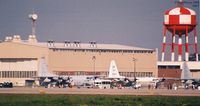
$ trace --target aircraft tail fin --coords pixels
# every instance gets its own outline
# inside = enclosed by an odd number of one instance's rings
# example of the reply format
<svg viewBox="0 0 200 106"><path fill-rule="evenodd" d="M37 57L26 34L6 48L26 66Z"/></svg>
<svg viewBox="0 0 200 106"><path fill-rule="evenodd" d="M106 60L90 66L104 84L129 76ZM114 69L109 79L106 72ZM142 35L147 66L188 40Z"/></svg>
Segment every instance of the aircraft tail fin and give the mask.
<svg viewBox="0 0 200 106"><path fill-rule="evenodd" d="M183 66L181 74L181 79L191 79L192 78L190 70L187 64L187 62L183 62L183 64L182 68Z"/></svg>
<svg viewBox="0 0 200 106"><path fill-rule="evenodd" d="M116 64L114 60L111 60L109 71L109 75L108 78L124 78L124 77L119 75L119 72Z"/></svg>
<svg viewBox="0 0 200 106"><path fill-rule="evenodd" d="M48 70L46 62L45 57L42 57L40 60L38 73L38 77L56 77L57 75L50 73Z"/></svg>

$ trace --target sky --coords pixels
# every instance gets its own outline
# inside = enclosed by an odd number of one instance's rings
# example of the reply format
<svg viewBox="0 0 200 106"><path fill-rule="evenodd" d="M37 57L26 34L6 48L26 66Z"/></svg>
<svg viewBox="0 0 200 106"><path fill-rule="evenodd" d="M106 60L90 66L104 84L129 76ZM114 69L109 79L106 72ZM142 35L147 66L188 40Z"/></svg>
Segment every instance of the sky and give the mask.
<svg viewBox="0 0 200 106"><path fill-rule="evenodd" d="M163 15L165 11L176 6L175 0L0 0L0 39L4 40L5 36L17 35L21 35L22 39L28 39L28 37L31 33L31 28L32 24L28 16L30 14L34 11L38 14L38 18L36 26L36 34L38 41L54 40L57 42L62 42L65 40L73 41L77 40L85 43L92 41L96 41L97 43L116 44L121 44L126 45L153 49L158 48L160 53L162 47L163 29L163 23L164 17Z"/></svg>

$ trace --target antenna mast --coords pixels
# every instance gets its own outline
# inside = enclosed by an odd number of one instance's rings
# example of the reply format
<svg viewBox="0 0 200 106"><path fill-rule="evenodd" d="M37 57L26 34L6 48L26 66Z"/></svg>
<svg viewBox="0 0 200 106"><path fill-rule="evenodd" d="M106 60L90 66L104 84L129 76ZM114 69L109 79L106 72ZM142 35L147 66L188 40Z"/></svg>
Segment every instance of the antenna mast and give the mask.
<svg viewBox="0 0 200 106"><path fill-rule="evenodd" d="M29 14L29 19L32 20L32 35L35 35L36 33L36 27L35 29L36 25L36 20L38 19L38 15L33 11L33 13L31 14Z"/></svg>

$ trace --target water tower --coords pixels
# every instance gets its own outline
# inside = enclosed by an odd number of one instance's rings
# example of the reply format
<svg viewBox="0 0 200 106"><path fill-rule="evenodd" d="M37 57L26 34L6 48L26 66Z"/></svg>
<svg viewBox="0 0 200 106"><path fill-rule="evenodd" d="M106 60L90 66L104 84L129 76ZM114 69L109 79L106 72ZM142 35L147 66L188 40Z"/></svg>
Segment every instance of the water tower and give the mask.
<svg viewBox="0 0 200 106"><path fill-rule="evenodd" d="M171 48L171 61L175 61L175 56L178 56L178 61L184 61L182 60L188 61L189 59L189 50L195 50L196 56L196 61L198 61L198 48L197 39L197 35L196 24L197 26L196 17L196 12L191 9L187 8L183 6L183 2L184 1L180 0L175 8L170 9L165 12L164 19L164 32L162 48L162 56L161 61L165 61L165 58L166 46L170 46ZM177 55L175 55L175 49L178 45L178 48ZM185 53L185 58L183 58L183 54L182 51L186 52ZM194 40L190 40L189 37L194 38ZM169 43L166 43L167 39L168 40L170 39ZM176 39L178 38L178 43L176 43ZM167 33L168 32L171 34L167 35ZM183 47L185 47L185 50L183 50ZM186 42L183 42L184 41Z"/></svg>

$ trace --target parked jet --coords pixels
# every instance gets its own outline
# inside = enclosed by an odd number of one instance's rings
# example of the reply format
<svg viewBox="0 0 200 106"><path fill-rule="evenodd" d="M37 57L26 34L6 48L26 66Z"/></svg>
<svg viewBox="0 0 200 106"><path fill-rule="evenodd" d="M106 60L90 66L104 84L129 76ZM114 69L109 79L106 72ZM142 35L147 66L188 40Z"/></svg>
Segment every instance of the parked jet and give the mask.
<svg viewBox="0 0 200 106"><path fill-rule="evenodd" d="M186 88L187 86L192 84L193 85L197 87L199 87L200 85L200 78L192 78L192 76L189 68L186 61L184 63L183 61L183 66L181 67L183 67L181 75L181 79L182 81L185 85Z"/></svg>
<svg viewBox="0 0 200 106"><path fill-rule="evenodd" d="M48 70L45 58L43 56L40 60L39 67L38 76L33 78L39 79L38 80L40 85L47 87L53 86L54 88L55 86L62 87L71 86L72 80L67 76L60 76L52 73L48 71Z"/></svg>
<svg viewBox="0 0 200 106"><path fill-rule="evenodd" d="M108 78L111 79L119 79L123 78L124 80L125 76L120 76L119 73L117 66L114 60L111 60L109 71L109 73Z"/></svg>
<svg viewBox="0 0 200 106"><path fill-rule="evenodd" d="M41 85L46 85L51 84L53 86L65 86L67 85L72 86L77 85L77 86L85 84L88 85L94 84L94 80L99 77L101 76L93 75L79 75L81 76L74 75L70 76L62 75L57 75L52 73L48 71L47 65L44 57L43 56L40 60L40 62L38 74L38 78L40 78Z"/></svg>
<svg viewBox="0 0 200 106"><path fill-rule="evenodd" d="M112 80L112 85L118 87L118 88L125 87L132 87L136 88L137 87L138 88L142 86L136 82L136 79L132 80L129 80L131 79L124 77L126 76L121 76L119 73L117 66L114 60L111 60L109 70L109 74L107 78L108 79Z"/></svg>
<svg viewBox="0 0 200 106"><path fill-rule="evenodd" d="M196 88L199 87L200 87L200 78L192 78L190 70L186 61L184 61L182 67L181 78L162 78L162 81L169 80L181 80L181 81L184 85L186 89L189 85L192 85L196 87Z"/></svg>

